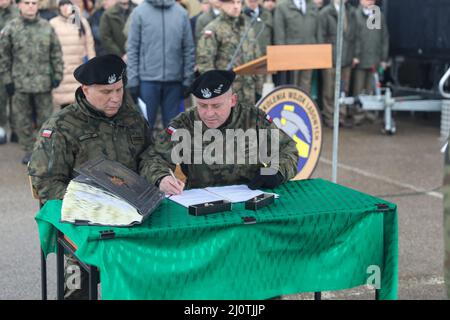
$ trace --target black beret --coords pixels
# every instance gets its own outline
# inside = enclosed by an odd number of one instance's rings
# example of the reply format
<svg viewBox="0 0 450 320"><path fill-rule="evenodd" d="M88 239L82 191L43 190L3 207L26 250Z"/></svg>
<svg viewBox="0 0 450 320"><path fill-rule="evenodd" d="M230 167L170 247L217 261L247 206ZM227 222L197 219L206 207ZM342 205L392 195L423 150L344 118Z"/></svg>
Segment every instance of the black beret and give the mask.
<svg viewBox="0 0 450 320"><path fill-rule="evenodd" d="M220 70L210 70L200 75L191 86L190 91L194 96L200 99L211 99L221 95L228 91L232 84L234 80L236 75L234 71Z"/></svg>
<svg viewBox="0 0 450 320"><path fill-rule="evenodd" d="M85 63L77 67L74 72L74 76L77 81L85 85L102 84L106 85L115 83L123 79L126 69L126 65L122 59L118 55L109 54L95 57L91 59Z"/></svg>

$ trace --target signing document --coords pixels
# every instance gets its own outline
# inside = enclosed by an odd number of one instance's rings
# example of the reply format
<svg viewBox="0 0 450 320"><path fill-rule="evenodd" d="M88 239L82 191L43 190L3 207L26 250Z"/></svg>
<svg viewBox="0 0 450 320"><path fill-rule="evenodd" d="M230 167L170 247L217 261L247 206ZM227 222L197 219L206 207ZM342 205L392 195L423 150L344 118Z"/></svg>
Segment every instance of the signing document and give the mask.
<svg viewBox="0 0 450 320"><path fill-rule="evenodd" d="M169 197L169 199L183 206L187 207L198 204L216 201L221 200L226 200L233 203L244 202L260 195L264 194L264 192L260 190L252 190L246 185L230 185L232 186L211 187L195 189L185 190L179 195L173 195Z"/></svg>

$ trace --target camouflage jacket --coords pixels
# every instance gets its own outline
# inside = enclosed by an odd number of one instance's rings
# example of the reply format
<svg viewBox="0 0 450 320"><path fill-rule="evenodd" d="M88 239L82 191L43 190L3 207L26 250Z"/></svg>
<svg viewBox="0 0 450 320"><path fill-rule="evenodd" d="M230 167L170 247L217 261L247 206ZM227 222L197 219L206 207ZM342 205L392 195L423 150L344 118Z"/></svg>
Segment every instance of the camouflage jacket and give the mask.
<svg viewBox="0 0 450 320"><path fill-rule="evenodd" d="M227 135L234 130L240 129L244 131L248 129L276 129L279 134L279 171L286 181L294 177L297 172L298 154L295 142L281 130L277 128L263 111L252 106L246 106L239 104L233 108L229 118L219 129L209 131L221 134L223 145L219 144L222 153L212 152L211 139L207 139L207 128L203 124L201 130L203 138L198 136L198 125L201 121L198 115L196 108L192 108L177 116L170 124L167 130L158 134L154 145L150 146L142 155L142 160L140 164L140 174L146 178L150 183L154 184L161 178L169 174L169 168L174 170L176 165L172 157L172 150L177 150L179 142L172 140L175 130L186 129L191 137L188 144L191 150L183 150L183 161L178 163L187 178L186 188L195 188L213 186L239 184L246 184L255 177L262 166L259 158L251 162L252 154L257 154L255 147L262 139L260 134L256 139L245 139L245 143L240 144L238 139L234 135L228 140ZM271 131L267 130L268 154L271 155L270 149ZM195 161L199 154L199 145L201 145L200 161ZM239 156L244 156L245 161L237 162ZM218 156L214 162L208 155ZM215 137L213 145L220 140ZM184 136L180 142L184 147ZM193 135L195 130L197 135Z"/></svg>
<svg viewBox="0 0 450 320"><path fill-rule="evenodd" d="M11 5L4 9L1 9L0 7L0 30L2 30L4 28L8 21L9 21L19 16L19 11L16 6L12 5Z"/></svg>
<svg viewBox="0 0 450 320"><path fill-rule="evenodd" d="M222 12L219 16L211 22L204 28L201 36L198 40L197 49L197 66L200 73L213 69L226 69L235 51L239 44L241 37L248 28L248 23L242 14L239 18L234 18ZM233 90L238 94L239 100L242 104L255 105L255 93L261 94L263 80L261 76L240 76L238 75L233 84ZM254 31L250 29L247 39L243 44L240 52L237 56L232 67L234 68L251 61L261 56L261 52L258 44L256 40Z"/></svg>
<svg viewBox="0 0 450 320"><path fill-rule="evenodd" d="M27 20L22 17L18 17L10 21L0 34L0 77L5 84L13 82L17 91L33 93L50 92L52 88L52 80L61 81L63 76L63 64L62 53L60 43L53 28L47 21L38 17L33 20Z"/></svg>
<svg viewBox="0 0 450 320"><path fill-rule="evenodd" d="M207 25L216 18L216 16L212 8L210 8L210 10L201 14L198 18L195 27L195 38L197 42L200 37L201 37L204 27Z"/></svg>
<svg viewBox="0 0 450 320"><path fill-rule="evenodd" d="M49 199L62 199L68 184L75 175L73 169L87 161L101 156L116 161L137 172L138 166L138 156L150 143L148 128L145 120L132 104L124 103L115 116L111 118L105 117L103 113L95 110L87 101L79 88L76 93L76 102L55 114L43 124L36 141L28 169L32 182L41 200L45 201Z"/></svg>
<svg viewBox="0 0 450 320"><path fill-rule="evenodd" d="M125 46L127 35L124 34L124 28L126 24L128 18L130 14L135 7L135 5L130 2L130 6L129 9L125 10L117 3L115 5L104 12L100 19L99 29L101 42L108 54L115 54L121 57L126 53Z"/></svg>

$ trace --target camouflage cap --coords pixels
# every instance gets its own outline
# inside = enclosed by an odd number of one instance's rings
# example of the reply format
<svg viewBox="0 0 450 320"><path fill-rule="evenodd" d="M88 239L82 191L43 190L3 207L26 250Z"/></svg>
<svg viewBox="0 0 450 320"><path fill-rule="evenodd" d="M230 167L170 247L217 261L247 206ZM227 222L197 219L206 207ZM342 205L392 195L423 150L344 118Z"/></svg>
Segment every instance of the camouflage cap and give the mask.
<svg viewBox="0 0 450 320"><path fill-rule="evenodd" d="M209 70L202 74L195 80L191 86L190 91L194 96L200 99L211 99L221 95L228 91L232 84L234 80L236 75L234 71L222 70Z"/></svg>
<svg viewBox="0 0 450 320"><path fill-rule="evenodd" d="M124 62L118 55L109 54L95 57L91 59L85 63L77 67L74 72L74 76L76 80L82 84L86 85L101 84L113 84L123 79L125 74L126 66Z"/></svg>

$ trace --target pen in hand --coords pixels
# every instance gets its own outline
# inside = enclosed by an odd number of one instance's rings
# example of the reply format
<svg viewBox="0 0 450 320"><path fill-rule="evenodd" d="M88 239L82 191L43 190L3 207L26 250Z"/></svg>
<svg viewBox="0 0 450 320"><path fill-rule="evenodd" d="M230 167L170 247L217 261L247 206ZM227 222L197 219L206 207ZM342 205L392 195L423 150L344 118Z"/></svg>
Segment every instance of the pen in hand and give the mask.
<svg viewBox="0 0 450 320"><path fill-rule="evenodd" d="M179 184L178 181L178 180L175 176L172 170L169 168L169 172L172 177L177 184Z"/></svg>
<svg viewBox="0 0 450 320"><path fill-rule="evenodd" d="M169 194L173 194L178 195L182 193L184 188L184 183L176 178L172 170L169 167L169 171L171 178L172 179L168 179L167 184L164 184L164 191Z"/></svg>

